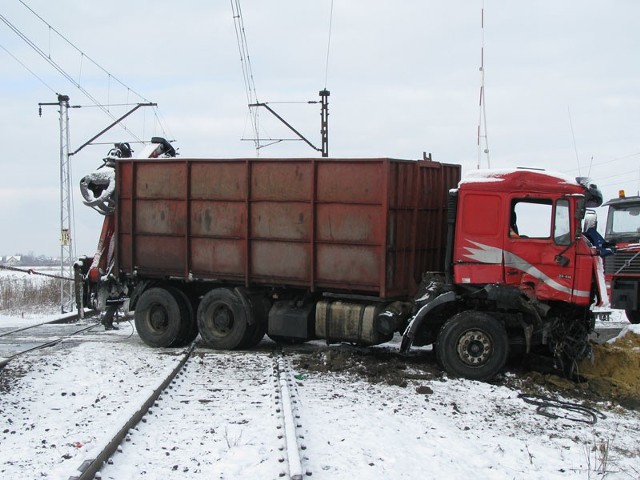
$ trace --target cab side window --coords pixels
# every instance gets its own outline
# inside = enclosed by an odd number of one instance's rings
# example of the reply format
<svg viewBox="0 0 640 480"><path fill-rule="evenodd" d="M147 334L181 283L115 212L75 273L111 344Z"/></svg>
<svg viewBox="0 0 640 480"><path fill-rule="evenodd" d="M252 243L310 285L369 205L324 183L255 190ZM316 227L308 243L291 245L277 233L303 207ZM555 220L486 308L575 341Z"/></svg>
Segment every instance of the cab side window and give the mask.
<svg viewBox="0 0 640 480"><path fill-rule="evenodd" d="M551 237L551 231L553 216L553 205L551 200L541 199L514 199L511 204L509 227L509 236L513 238L524 238L547 239Z"/></svg>
<svg viewBox="0 0 640 480"><path fill-rule="evenodd" d="M570 217L569 212L569 204L568 200L563 199L556 201L556 206L554 224L554 240L557 245L570 245L571 243Z"/></svg>

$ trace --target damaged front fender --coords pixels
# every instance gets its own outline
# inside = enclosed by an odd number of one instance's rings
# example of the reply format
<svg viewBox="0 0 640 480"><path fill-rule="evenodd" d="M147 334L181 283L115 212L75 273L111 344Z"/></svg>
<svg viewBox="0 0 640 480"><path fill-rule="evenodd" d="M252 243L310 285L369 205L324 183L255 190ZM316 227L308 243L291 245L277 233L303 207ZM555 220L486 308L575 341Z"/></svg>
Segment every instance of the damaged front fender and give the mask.
<svg viewBox="0 0 640 480"><path fill-rule="evenodd" d="M459 299L455 292L449 291L438 296L422 306L410 320L408 325L403 334L400 350L402 352L407 352L412 345L416 335L429 313L442 305L449 303L455 302Z"/></svg>

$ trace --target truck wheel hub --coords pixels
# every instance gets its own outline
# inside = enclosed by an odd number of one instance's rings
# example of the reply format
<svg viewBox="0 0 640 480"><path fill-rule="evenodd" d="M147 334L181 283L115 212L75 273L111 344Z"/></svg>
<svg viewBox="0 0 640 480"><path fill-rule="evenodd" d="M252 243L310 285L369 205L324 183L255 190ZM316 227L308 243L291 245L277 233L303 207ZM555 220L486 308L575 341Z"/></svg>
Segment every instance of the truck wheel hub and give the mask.
<svg viewBox="0 0 640 480"><path fill-rule="evenodd" d="M466 332L459 338L457 351L460 358L464 363L470 366L479 366L487 362L491 355L492 351L492 345L490 337L484 332L476 330L471 330Z"/></svg>
<svg viewBox="0 0 640 480"><path fill-rule="evenodd" d="M163 331L167 328L168 324L167 312L163 307L159 306L154 306L151 310L149 316L149 321L150 325L154 330L159 331Z"/></svg>
<svg viewBox="0 0 640 480"><path fill-rule="evenodd" d="M215 311L213 315L213 325L217 333L223 335L228 333L231 329L233 325L233 315L228 308L222 307L218 307Z"/></svg>

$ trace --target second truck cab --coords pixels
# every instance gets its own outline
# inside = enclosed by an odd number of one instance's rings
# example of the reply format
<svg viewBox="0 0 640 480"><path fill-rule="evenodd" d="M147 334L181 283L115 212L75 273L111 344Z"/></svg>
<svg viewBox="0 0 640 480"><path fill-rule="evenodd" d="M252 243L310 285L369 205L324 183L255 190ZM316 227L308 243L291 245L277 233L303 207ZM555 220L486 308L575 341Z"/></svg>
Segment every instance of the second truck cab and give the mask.
<svg viewBox="0 0 640 480"><path fill-rule="evenodd" d="M618 198L609 201L605 204L609 207L605 232L605 241L616 245L615 254L605 258L605 272L611 295L611 307L624 310L629 321L634 324L640 323L640 196L625 197L623 190Z"/></svg>

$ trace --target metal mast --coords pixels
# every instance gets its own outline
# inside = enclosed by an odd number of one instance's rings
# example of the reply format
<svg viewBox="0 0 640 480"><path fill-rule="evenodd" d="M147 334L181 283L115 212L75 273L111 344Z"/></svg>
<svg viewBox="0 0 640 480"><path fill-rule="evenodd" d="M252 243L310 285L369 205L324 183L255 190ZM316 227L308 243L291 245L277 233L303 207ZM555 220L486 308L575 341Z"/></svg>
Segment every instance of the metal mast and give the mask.
<svg viewBox="0 0 640 480"><path fill-rule="evenodd" d="M328 126L328 99L330 92L325 88L319 92L321 99L321 149L322 157L328 157L328 139L329 135Z"/></svg>
<svg viewBox="0 0 640 480"><path fill-rule="evenodd" d="M483 152L486 156L487 162L487 167L491 169L489 150L487 127L485 103L485 87L484 56L484 0L483 2L481 13L481 20L482 38L481 53L480 66L479 70L481 79L479 101L479 116L477 133L478 161L477 168L481 169L481 159ZM484 148L481 144L481 139L484 139Z"/></svg>
<svg viewBox="0 0 640 480"><path fill-rule="evenodd" d="M58 95L60 122L60 237L61 253L60 276L69 279L73 279L73 268L74 258L72 246L72 241L71 180L69 154L69 118L68 114L69 102L69 96L63 95ZM61 279L61 297L60 301L62 314L71 310L73 305L73 286L71 281Z"/></svg>

